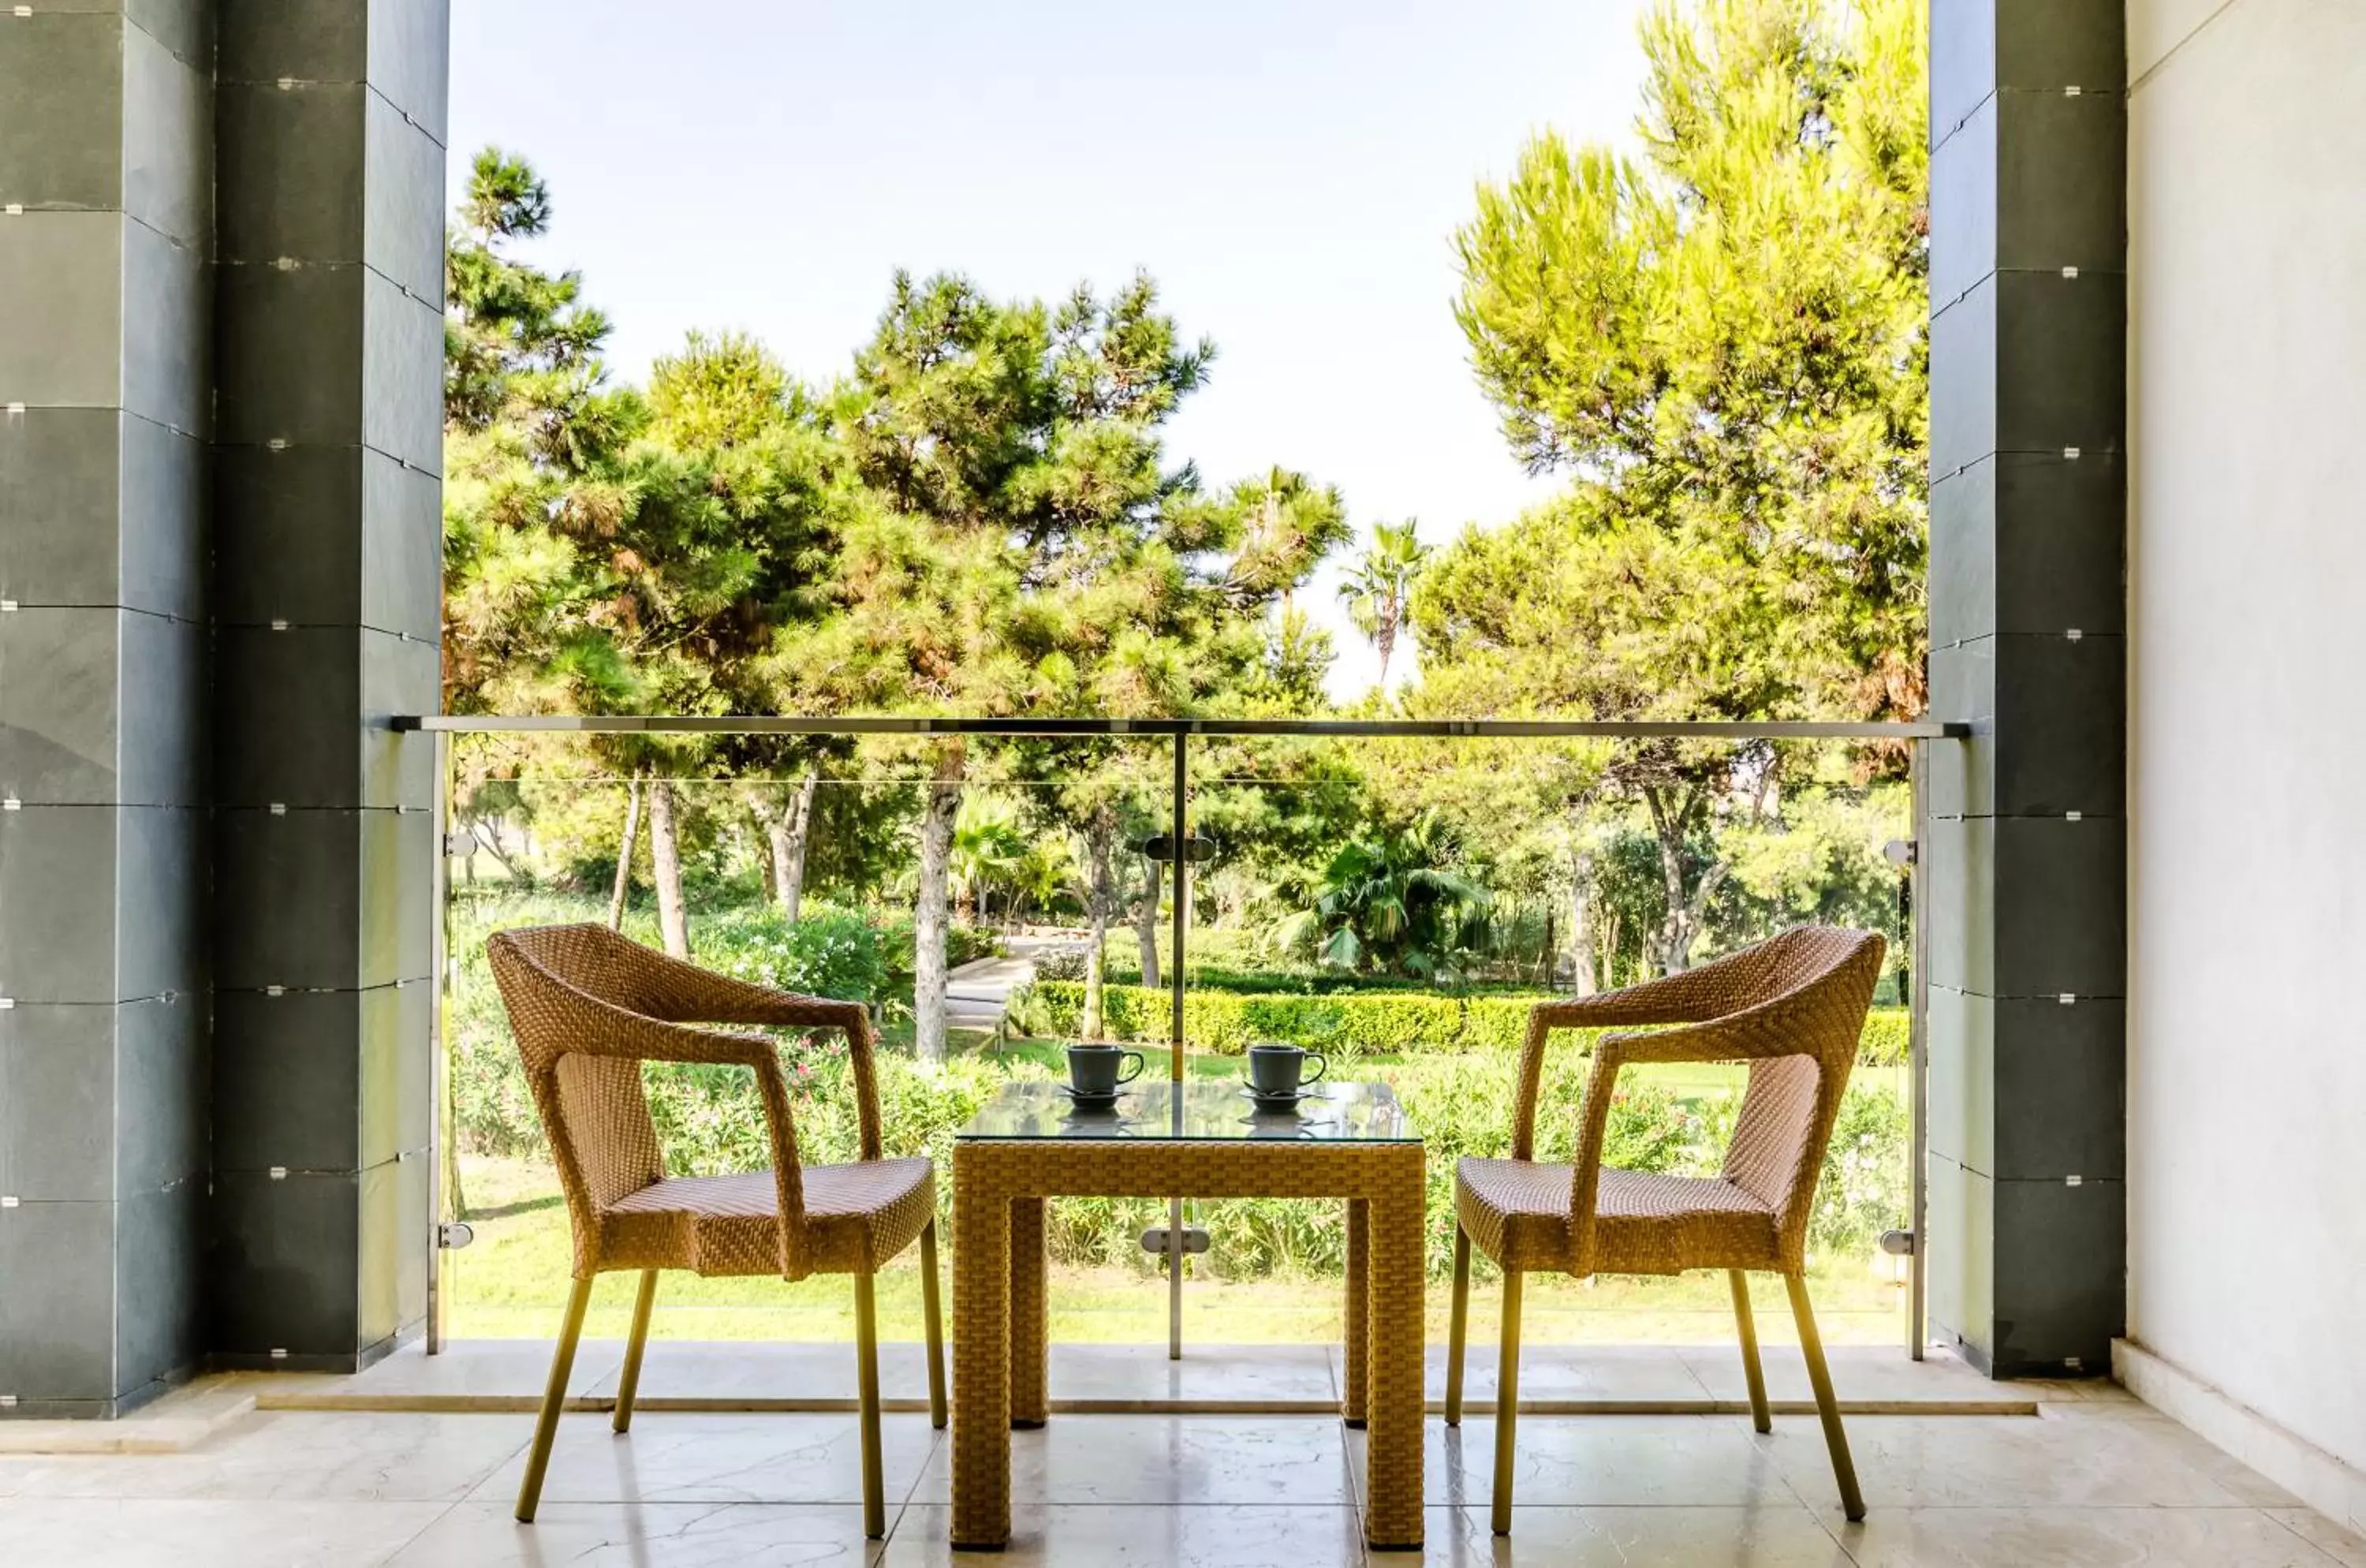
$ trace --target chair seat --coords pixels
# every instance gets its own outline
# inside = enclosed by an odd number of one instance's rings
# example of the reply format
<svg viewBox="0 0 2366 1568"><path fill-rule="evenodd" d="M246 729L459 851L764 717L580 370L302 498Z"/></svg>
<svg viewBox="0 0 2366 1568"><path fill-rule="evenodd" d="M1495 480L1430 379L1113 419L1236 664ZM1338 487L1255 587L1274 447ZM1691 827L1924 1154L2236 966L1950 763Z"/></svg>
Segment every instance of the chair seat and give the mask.
<svg viewBox="0 0 2366 1568"><path fill-rule="evenodd" d="M1603 1167L1598 1174L1594 1269L1596 1272L1667 1274L1712 1268L1779 1269L1776 1219L1770 1204L1724 1179L1675 1177ZM1518 1270L1575 1269L1571 1221L1573 1166L1510 1159L1464 1157L1457 1166L1457 1217L1475 1246L1500 1266Z"/></svg>
<svg viewBox="0 0 2366 1568"><path fill-rule="evenodd" d="M603 1265L627 1269L681 1268L706 1275L778 1275L781 1271L778 1190L770 1169L722 1176L663 1179L610 1205L603 1213ZM927 1158L899 1158L829 1166L804 1166L802 1173L809 1273L852 1273L878 1269L913 1242L935 1215L933 1166Z"/></svg>

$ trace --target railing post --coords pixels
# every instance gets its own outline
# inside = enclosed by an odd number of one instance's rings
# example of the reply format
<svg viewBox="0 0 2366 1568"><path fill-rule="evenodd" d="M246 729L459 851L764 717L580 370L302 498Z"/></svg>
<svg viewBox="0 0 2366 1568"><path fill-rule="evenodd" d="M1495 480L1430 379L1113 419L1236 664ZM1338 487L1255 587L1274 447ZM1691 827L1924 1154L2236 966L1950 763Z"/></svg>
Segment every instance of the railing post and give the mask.
<svg viewBox="0 0 2366 1568"><path fill-rule="evenodd" d="M425 1354L440 1354L444 1337L446 1200L444 1162L449 1153L450 1090L445 1055L449 976L448 939L449 819L453 781L450 735L438 731L434 736L435 792L432 809L435 863L431 881L432 914L430 1000L431 1106L429 1134L429 1246Z"/></svg>
<svg viewBox="0 0 2366 1568"><path fill-rule="evenodd" d="M1929 740L1910 741L1910 807L1913 852L1908 865L1910 998L1910 1182L1908 1336L1910 1359L1923 1360L1927 1340L1926 1292L1929 1243L1927 1190L1928 1138L1928 1010L1927 948L1928 768Z"/></svg>
<svg viewBox="0 0 2366 1568"><path fill-rule="evenodd" d="M1179 1132L1186 1079L1185 1049L1186 938L1190 864L1187 796L1188 782L1188 735L1179 729L1174 737L1170 840L1171 887L1174 900L1169 958L1171 999L1170 1019L1170 1113ZM1171 1197L1167 1231L1169 1275L1169 1357L1179 1361L1182 1352L1182 1286L1185 1253L1183 1199Z"/></svg>

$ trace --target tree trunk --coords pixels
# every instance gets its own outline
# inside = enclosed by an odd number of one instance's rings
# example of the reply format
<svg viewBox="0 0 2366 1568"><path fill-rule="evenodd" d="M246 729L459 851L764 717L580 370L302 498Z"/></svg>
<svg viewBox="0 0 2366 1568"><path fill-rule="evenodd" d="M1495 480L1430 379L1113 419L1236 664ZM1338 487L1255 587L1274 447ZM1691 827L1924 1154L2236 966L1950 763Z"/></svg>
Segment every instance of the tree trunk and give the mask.
<svg viewBox="0 0 2366 1568"><path fill-rule="evenodd" d="M1573 960L1573 995L1581 998L1594 995L1598 987L1594 967L1594 935L1592 918L1591 897L1594 886L1594 857L1590 849L1580 847L1572 856L1572 894L1570 946Z"/></svg>
<svg viewBox="0 0 2366 1568"><path fill-rule="evenodd" d="M629 782L626 812L609 910L610 930L620 930L629 894L632 863L635 856L642 810L642 788L640 779L637 776Z"/></svg>
<svg viewBox="0 0 2366 1568"><path fill-rule="evenodd" d="M1686 971L1711 897L1729 872L1723 862L1712 862L1688 894L1685 887L1684 858L1690 823L1701 809L1706 786L1696 784L1687 787L1681 803L1672 814L1661 791L1653 786L1645 790L1661 856L1666 908L1658 944L1657 961L1663 976Z"/></svg>
<svg viewBox="0 0 2366 1568"><path fill-rule="evenodd" d="M1078 1033L1087 1040L1106 1039L1104 960L1103 952L1113 903L1112 852L1115 829L1113 815L1105 809L1095 812L1087 828L1088 870L1087 906L1089 942L1086 960L1085 992Z"/></svg>
<svg viewBox="0 0 2366 1568"><path fill-rule="evenodd" d="M1663 917L1653 956L1662 975L1678 974L1688 968L1693 936L1684 875L1684 841L1698 794L1697 785L1685 790L1681 801L1672 812L1662 787L1647 786L1644 791L1660 854L1663 886Z"/></svg>
<svg viewBox="0 0 2366 1568"><path fill-rule="evenodd" d="M800 919L802 886L817 786L817 775L808 773L783 811L763 817L769 849L769 863L772 895L790 924Z"/></svg>
<svg viewBox="0 0 2366 1568"><path fill-rule="evenodd" d="M670 781L655 777L648 782L648 811L653 877L658 899L660 931L665 951L674 957L687 959L691 953L686 913L683 897L674 795Z"/></svg>
<svg viewBox="0 0 2366 1568"><path fill-rule="evenodd" d="M1163 865L1158 862L1151 859L1147 863L1145 892L1137 910L1136 929L1143 986L1155 988L1161 985L1158 929Z"/></svg>
<svg viewBox="0 0 2366 1568"><path fill-rule="evenodd" d="M921 1060L941 1063L948 1054L946 1027L948 885L952 841L960 802L963 753L952 748L941 755L924 804L920 831L918 881L915 914L915 1050Z"/></svg>

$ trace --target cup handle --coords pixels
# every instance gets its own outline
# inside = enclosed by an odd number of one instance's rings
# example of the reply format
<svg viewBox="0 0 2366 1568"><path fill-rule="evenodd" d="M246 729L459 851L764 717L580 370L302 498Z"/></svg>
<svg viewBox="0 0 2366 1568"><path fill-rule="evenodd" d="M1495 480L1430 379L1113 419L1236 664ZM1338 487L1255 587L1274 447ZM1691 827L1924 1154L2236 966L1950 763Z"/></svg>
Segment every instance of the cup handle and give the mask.
<svg viewBox="0 0 2366 1568"><path fill-rule="evenodd" d="M1122 1054L1121 1059L1121 1075L1117 1081L1121 1086L1129 1083L1140 1076L1144 1067L1144 1058L1141 1053L1129 1051ZM1129 1073L1123 1071L1123 1064L1130 1059L1132 1065L1132 1071Z"/></svg>
<svg viewBox="0 0 2366 1568"><path fill-rule="evenodd" d="M1311 1086L1321 1081L1327 1070L1327 1061L1321 1053L1306 1053L1306 1057L1315 1064L1315 1071L1313 1077L1309 1077L1301 1076L1301 1088Z"/></svg>

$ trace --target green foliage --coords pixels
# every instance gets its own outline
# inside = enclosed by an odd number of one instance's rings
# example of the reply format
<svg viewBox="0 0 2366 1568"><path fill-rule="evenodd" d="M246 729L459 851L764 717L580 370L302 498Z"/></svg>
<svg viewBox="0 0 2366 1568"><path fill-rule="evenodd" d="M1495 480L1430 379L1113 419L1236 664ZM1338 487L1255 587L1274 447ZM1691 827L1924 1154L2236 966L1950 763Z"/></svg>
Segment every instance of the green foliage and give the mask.
<svg viewBox="0 0 2366 1568"><path fill-rule="evenodd" d="M1185 1027L1193 1050L1236 1055L1256 1040L1279 1040L1311 1049L1390 1055L1436 1054L1490 1055L1515 1054L1525 1044L1530 1010L1542 995L1493 993L1450 995L1397 989L1340 990L1316 996L1193 989L1185 993ZM1103 995L1107 1038L1137 1043L1164 1043L1170 1029L1171 996L1167 990L1111 985ZM1011 1017L1023 1032L1045 1037L1074 1036L1081 1021L1083 986L1074 981L1037 980L1013 998ZM1903 1009L1876 1009L1868 1017L1859 1060L1869 1065L1893 1065L1906 1055L1908 1018ZM1583 1050L1595 1031L1556 1032L1556 1049Z"/></svg>
<svg viewBox="0 0 2366 1568"><path fill-rule="evenodd" d="M889 966L877 926L859 913L808 903L792 923L776 906L760 906L729 919L706 922L701 931L699 961L704 967L791 991L841 999L870 1001L879 998L887 987Z"/></svg>
<svg viewBox="0 0 2366 1568"><path fill-rule="evenodd" d="M1308 889L1308 903L1279 924L1272 934L1275 945L1286 953L1315 956L1324 966L1350 973L1396 973L1421 979L1455 981L1463 971L1474 928L1482 929L1488 897L1485 889L1449 865L1456 851L1449 830L1436 813L1426 813L1407 827L1385 826L1374 834L1349 841L1333 856Z"/></svg>
<svg viewBox="0 0 2366 1568"><path fill-rule="evenodd" d="M1820 1254L1845 1256L1868 1254L1884 1230L1909 1226L1910 1194L1910 1124L1898 1094L1884 1086L1853 1086L1844 1097L1831 1139L1809 1226L1809 1249Z"/></svg>
<svg viewBox="0 0 2366 1568"><path fill-rule="evenodd" d="M1655 7L1642 28L1648 71L1641 163L1543 133L1527 146L1510 180L1481 186L1477 213L1457 236L1464 279L1457 313L1513 450L1532 467L1582 475L1570 501L1552 510L1564 580L1611 592L1595 637L1565 627L1566 660L1583 668L1601 649L1623 692L1664 692L1702 718L1739 710L1771 718L1797 707L1865 716L1919 713L1921 694L1923 519L1927 430L1927 111L1921 0L1704 0ZM1684 621L1666 618L1671 599L1690 602ZM1617 592L1620 566L1636 571L1631 591Z"/></svg>

